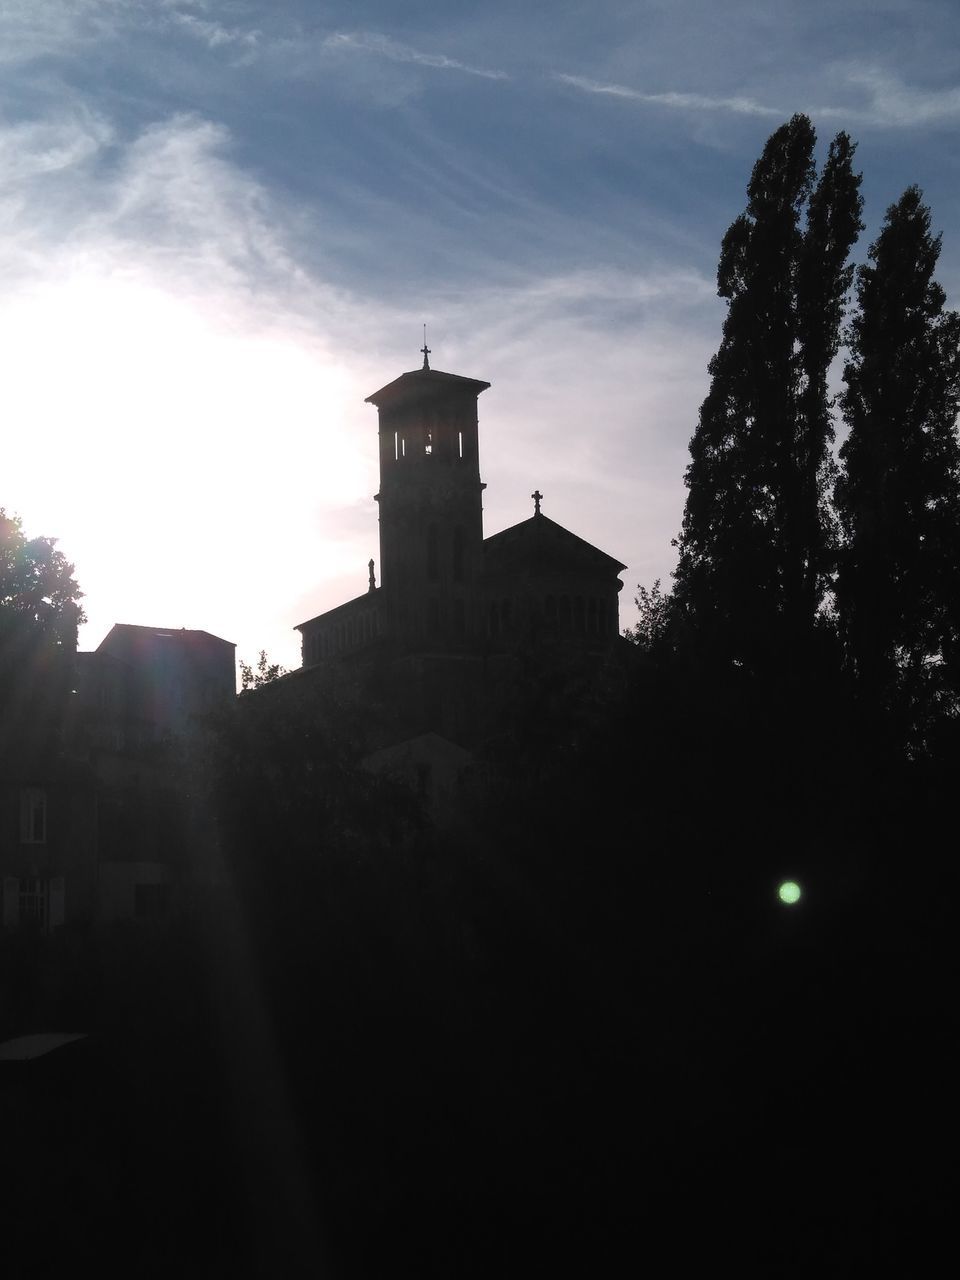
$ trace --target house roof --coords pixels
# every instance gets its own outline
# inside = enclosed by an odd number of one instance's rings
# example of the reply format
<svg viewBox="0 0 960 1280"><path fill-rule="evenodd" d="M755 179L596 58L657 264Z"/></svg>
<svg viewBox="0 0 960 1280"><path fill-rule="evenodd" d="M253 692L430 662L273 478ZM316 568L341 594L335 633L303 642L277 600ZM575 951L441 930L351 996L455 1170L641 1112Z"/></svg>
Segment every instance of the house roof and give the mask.
<svg viewBox="0 0 960 1280"><path fill-rule="evenodd" d="M365 398L365 402L375 404L378 408L396 407L405 402L437 396L446 391L457 390L468 391L476 396L489 387L491 383L431 369L404 372L399 377Z"/></svg>
<svg viewBox="0 0 960 1280"><path fill-rule="evenodd" d="M362 611L364 606L368 607L373 603L376 607L379 597L380 588L377 587L366 592L307 620L294 626L293 630L300 630L322 619L347 616L351 610Z"/></svg>
<svg viewBox="0 0 960 1280"><path fill-rule="evenodd" d="M114 624L97 648L102 650L118 641L122 643L126 641L150 637L161 639L175 639L183 643L203 644L209 641L235 648L235 643L216 636L204 630L145 626L137 624Z"/></svg>
<svg viewBox="0 0 960 1280"><path fill-rule="evenodd" d="M582 567L617 574L628 567L541 513L486 538L483 543L485 564L489 568L513 568L520 562L542 566L549 564L578 565Z"/></svg>

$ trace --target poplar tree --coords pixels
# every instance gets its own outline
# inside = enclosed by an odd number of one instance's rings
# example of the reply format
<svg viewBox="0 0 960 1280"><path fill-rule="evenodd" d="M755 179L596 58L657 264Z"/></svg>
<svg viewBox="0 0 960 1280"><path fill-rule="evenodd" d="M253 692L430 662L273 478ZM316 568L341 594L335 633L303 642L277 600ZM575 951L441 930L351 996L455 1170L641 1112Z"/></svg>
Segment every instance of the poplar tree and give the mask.
<svg viewBox="0 0 960 1280"><path fill-rule="evenodd" d="M956 427L960 396L960 314L945 309L945 292L933 277L942 241L930 232L930 211L914 185L892 206L857 278L858 307L850 327L842 406L849 434L840 451L842 469L835 498L844 536L837 583L838 611L846 657L867 703L906 715L908 733L923 736L925 721L939 710L956 710L960 637L960 454Z"/></svg>
<svg viewBox="0 0 960 1280"><path fill-rule="evenodd" d="M718 270L718 294L729 302L721 344L709 367L712 381L692 441L675 595L678 611L710 658L754 670L801 666L807 659L829 575L833 542L828 504L833 428L826 374L838 348L845 299L852 279L847 257L861 227L860 177L851 170L855 146L844 132L834 139L818 182L814 160L815 132L808 117L797 114L770 137L751 175L746 212L736 219L724 236Z"/></svg>

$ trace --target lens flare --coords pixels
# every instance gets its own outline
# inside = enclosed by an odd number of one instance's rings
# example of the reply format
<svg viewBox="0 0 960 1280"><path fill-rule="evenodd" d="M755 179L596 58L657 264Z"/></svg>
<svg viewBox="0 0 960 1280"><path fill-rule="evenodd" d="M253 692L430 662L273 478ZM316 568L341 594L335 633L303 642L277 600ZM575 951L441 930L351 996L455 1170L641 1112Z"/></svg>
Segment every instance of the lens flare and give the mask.
<svg viewBox="0 0 960 1280"><path fill-rule="evenodd" d="M801 896L801 890L798 884L792 881L787 881L780 885L778 891L778 896L781 902L790 905L797 903Z"/></svg>

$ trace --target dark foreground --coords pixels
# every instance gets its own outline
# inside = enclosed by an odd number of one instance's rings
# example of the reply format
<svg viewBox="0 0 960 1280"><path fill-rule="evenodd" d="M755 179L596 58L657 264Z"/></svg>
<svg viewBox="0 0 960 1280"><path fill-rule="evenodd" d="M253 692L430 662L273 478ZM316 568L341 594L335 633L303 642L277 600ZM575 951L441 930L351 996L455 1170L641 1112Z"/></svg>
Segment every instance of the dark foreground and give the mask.
<svg viewBox="0 0 960 1280"><path fill-rule="evenodd" d="M3 940L3 1031L84 1030L89 1036L31 1063L0 1063L0 1131L3 1135L4 1274L431 1276L648 1273L656 1276L730 1267L741 1276L931 1274L955 1206L953 1008L946 974L949 903L907 893L883 859L868 873L851 860L842 876L812 869L810 891L796 909L777 904L769 878L631 879L623 891L558 870L550 893L541 892L543 863L462 865L453 877L433 852L384 874L357 863L328 874L322 897L253 903L229 889L176 922L111 933Z"/></svg>

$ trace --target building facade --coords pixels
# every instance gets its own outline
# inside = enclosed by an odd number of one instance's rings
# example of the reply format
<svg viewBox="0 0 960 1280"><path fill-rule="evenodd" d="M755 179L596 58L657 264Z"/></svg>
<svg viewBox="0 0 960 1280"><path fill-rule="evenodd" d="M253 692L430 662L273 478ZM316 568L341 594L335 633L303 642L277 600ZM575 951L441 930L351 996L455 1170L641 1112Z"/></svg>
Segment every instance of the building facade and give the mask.
<svg viewBox="0 0 960 1280"><path fill-rule="evenodd" d="M48 933L65 923L89 924L160 915L178 889L201 869L208 836L183 787L182 745L202 716L233 701L236 689L234 645L206 632L117 624L93 652L75 654L74 677L66 682L42 672L17 717L7 715L0 738L0 928Z"/></svg>
<svg viewBox="0 0 960 1280"><path fill-rule="evenodd" d="M482 503L484 484L480 477L477 398L491 384L431 369L405 373L366 399L378 409L380 487L375 499L379 508L381 582L376 586L372 562L367 593L298 625L304 668L386 644L393 653L423 651L462 653L504 649L533 638L594 648L618 635L619 574L626 566L542 514L538 492L532 518L484 539Z"/></svg>
<svg viewBox="0 0 960 1280"><path fill-rule="evenodd" d="M479 457L478 398L490 383L429 368L426 349L422 369L405 373L366 398L378 411L380 584L370 561L367 593L300 624L303 669L310 672L341 664L390 666L392 699L404 705L403 723L415 733L440 733L461 744L473 744L496 724L497 691L508 685L521 655L528 661L553 650L595 659L618 640L619 575L626 566L542 514L540 492L534 492L535 513L527 520L485 539Z"/></svg>

